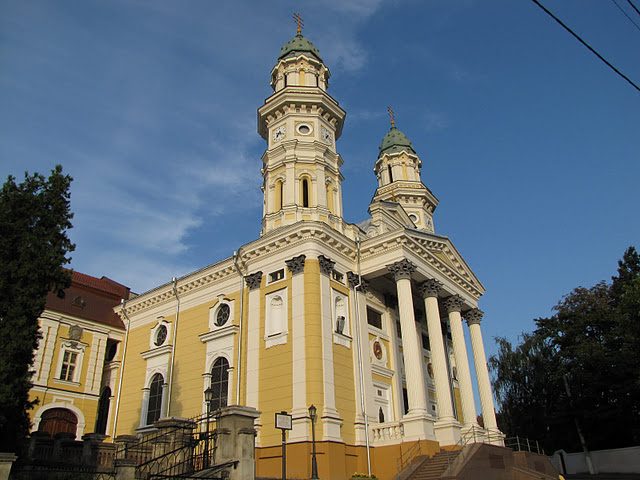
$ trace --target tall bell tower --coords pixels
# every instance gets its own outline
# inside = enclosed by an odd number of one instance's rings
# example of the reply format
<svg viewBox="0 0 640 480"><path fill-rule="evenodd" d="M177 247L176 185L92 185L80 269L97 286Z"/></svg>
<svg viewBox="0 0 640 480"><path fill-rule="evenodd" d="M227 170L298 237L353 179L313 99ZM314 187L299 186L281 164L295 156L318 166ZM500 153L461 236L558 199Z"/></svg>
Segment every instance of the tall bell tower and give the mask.
<svg viewBox="0 0 640 480"><path fill-rule="evenodd" d="M306 220L322 221L340 231L344 230L342 203L342 176L340 170L342 159L336 151L336 141L340 137L346 113L327 92L330 72L323 62L319 51L302 33L302 20L296 14L297 34L282 47L276 64L271 73L271 86L274 92L258 111L258 132L267 142L267 148L262 158L263 190L264 194L263 215L261 235L283 226Z"/></svg>

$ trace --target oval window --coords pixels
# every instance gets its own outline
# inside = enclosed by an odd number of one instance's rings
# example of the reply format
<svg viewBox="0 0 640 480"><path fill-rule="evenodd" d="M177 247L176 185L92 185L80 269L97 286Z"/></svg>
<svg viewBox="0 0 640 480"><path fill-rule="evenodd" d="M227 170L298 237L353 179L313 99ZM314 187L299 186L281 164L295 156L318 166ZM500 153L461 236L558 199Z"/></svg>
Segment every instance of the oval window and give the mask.
<svg viewBox="0 0 640 480"><path fill-rule="evenodd" d="M302 124L297 127L298 134L299 133L302 135L307 135L311 133L311 128L309 125L305 124Z"/></svg>
<svg viewBox="0 0 640 480"><path fill-rule="evenodd" d="M225 325L228 320L230 316L230 308L228 304L222 304L219 308L216 315L215 325L219 327Z"/></svg>
<svg viewBox="0 0 640 480"><path fill-rule="evenodd" d="M160 325L156 331L155 342L154 342L156 346L160 346L164 344L167 338L167 327L164 325Z"/></svg>

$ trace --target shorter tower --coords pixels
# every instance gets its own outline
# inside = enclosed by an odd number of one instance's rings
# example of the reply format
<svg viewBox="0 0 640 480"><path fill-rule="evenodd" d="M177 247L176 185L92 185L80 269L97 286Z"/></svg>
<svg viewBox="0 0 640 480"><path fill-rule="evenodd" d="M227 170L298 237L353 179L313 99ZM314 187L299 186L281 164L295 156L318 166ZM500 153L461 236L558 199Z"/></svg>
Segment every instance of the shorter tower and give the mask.
<svg viewBox="0 0 640 480"><path fill-rule="evenodd" d="M411 142L402 131L396 128L392 110L389 109L391 117L391 128L384 137L379 147L379 153L374 168L378 181L378 185L372 201L388 201L397 203L402 206L418 229L434 232L433 214L438 204L438 200L430 190L423 183L420 176L422 161L415 151Z"/></svg>

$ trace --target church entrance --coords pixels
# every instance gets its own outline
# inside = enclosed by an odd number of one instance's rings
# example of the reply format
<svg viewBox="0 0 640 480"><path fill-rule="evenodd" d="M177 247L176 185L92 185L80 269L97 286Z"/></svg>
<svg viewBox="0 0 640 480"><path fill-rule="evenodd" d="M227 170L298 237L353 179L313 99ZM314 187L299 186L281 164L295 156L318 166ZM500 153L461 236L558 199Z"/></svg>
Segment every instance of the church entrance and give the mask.
<svg viewBox="0 0 640 480"><path fill-rule="evenodd" d="M39 424L38 431L49 433L52 436L59 432L70 433L75 437L77 429L77 418L75 414L69 410L64 408L54 408L48 410L43 413Z"/></svg>

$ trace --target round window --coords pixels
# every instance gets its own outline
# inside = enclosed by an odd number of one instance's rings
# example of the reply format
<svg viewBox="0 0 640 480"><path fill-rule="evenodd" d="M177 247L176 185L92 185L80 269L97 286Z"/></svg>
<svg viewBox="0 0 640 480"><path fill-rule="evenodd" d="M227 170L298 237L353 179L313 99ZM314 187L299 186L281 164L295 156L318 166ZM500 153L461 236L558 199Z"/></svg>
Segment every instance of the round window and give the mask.
<svg viewBox="0 0 640 480"><path fill-rule="evenodd" d="M157 328L155 338L155 342L154 342L156 346L160 346L164 344L167 338L167 329L166 325L161 325Z"/></svg>
<svg viewBox="0 0 640 480"><path fill-rule="evenodd" d="M311 128L309 125L305 124L300 124L297 128L298 133L299 133L302 135L307 135L311 133Z"/></svg>
<svg viewBox="0 0 640 480"><path fill-rule="evenodd" d="M215 321L215 325L219 327L225 325L228 320L230 316L230 308L228 304L222 304L219 308L217 312Z"/></svg>

